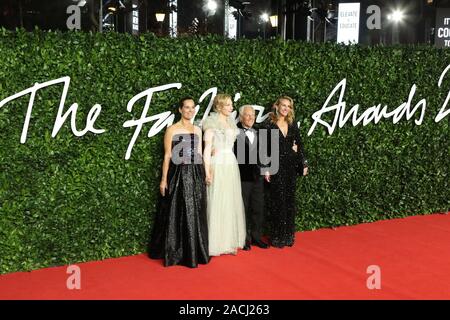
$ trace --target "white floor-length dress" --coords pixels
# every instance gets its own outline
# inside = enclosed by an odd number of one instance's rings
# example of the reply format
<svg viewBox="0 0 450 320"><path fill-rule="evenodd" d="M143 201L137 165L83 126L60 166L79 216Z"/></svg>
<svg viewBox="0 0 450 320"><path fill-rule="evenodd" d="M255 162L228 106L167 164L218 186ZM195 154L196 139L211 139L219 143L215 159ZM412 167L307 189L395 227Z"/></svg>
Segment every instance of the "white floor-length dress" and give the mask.
<svg viewBox="0 0 450 320"><path fill-rule="evenodd" d="M230 116L228 119L228 127L219 122L218 113L213 113L203 121L202 128L205 132L204 137L212 136L212 149L214 150L210 166L213 179L211 184L207 188L207 214L208 222L209 256L217 256L223 254L236 254L237 250L245 245L246 234L245 215L244 206L242 197L240 175L237 160L233 151L234 142L238 133L238 129L234 121Z"/></svg>

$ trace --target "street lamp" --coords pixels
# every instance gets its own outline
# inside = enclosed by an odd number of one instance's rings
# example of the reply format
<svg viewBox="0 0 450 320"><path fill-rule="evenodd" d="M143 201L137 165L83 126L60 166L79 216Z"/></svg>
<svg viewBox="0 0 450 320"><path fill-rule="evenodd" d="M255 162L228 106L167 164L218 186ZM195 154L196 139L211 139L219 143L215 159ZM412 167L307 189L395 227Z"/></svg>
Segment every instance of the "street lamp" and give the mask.
<svg viewBox="0 0 450 320"><path fill-rule="evenodd" d="M278 16L276 15L272 15L271 17L270 15L270 20L271 26L275 28L278 27Z"/></svg>
<svg viewBox="0 0 450 320"><path fill-rule="evenodd" d="M156 20L159 22L163 22L165 18L165 14L163 13L156 13L155 16L156 16Z"/></svg>
<svg viewBox="0 0 450 320"><path fill-rule="evenodd" d="M392 43L394 44L399 43L399 24L403 21L405 16L402 10L396 9L389 14L388 13L387 19L391 21L392 21Z"/></svg>
<svg viewBox="0 0 450 320"><path fill-rule="evenodd" d="M262 13L260 16L260 18L262 21L267 23L269 21L269 17L267 13Z"/></svg>
<svg viewBox="0 0 450 320"><path fill-rule="evenodd" d="M160 34L162 37L163 31L163 22L165 18L165 13L156 13L155 16L157 21L160 25Z"/></svg>
<svg viewBox="0 0 450 320"><path fill-rule="evenodd" d="M203 9L205 12L205 18L204 22L205 26L204 25L205 31L205 35L207 32L207 26L208 20L207 22L208 16L213 15L215 14L218 7L218 5L216 1L212 0L206 0L204 3Z"/></svg>
<svg viewBox="0 0 450 320"><path fill-rule="evenodd" d="M404 17L404 15L403 11L397 9L392 12L392 13L387 16L387 18L395 23L399 23L403 21Z"/></svg>
<svg viewBox="0 0 450 320"><path fill-rule="evenodd" d="M262 21L263 27L263 39L267 38L266 37L265 34L267 22L269 21L269 15L265 12L260 15L260 20Z"/></svg>
<svg viewBox="0 0 450 320"><path fill-rule="evenodd" d="M270 23L272 27L272 28L276 28L276 34L278 34L278 15L271 15L269 19L270 19Z"/></svg>
<svg viewBox="0 0 450 320"><path fill-rule="evenodd" d="M217 6L218 6L216 1L210 0L208 0L206 4L206 8L211 12L215 12L217 10Z"/></svg>

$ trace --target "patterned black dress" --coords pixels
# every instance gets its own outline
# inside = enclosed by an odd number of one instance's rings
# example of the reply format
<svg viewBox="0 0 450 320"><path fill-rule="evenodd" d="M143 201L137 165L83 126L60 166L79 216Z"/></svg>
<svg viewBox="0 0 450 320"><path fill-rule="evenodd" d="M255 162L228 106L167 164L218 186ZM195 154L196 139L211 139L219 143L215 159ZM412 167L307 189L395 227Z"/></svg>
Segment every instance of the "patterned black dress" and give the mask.
<svg viewBox="0 0 450 320"><path fill-rule="evenodd" d="M198 152L199 137L195 134L178 134L173 136L172 149L172 156L168 172L168 189L165 196L161 197L160 208L155 217L149 248L149 257L155 259L164 259L164 266L181 265L194 268L201 264L209 263L207 218L206 211L206 197L205 174L201 156Z"/></svg>
<svg viewBox="0 0 450 320"><path fill-rule="evenodd" d="M296 188L297 177L303 174L303 168L307 166L303 144L300 137L300 131L295 123L288 125L288 131L285 137L278 126L270 121L264 122L264 128L269 130L269 137L278 133L279 161L278 173L272 175L266 194L268 213L269 238L272 246L279 247L290 246L294 245L295 229L296 203ZM297 144L297 153L292 149L294 142ZM271 155L273 152L273 148L269 148Z"/></svg>

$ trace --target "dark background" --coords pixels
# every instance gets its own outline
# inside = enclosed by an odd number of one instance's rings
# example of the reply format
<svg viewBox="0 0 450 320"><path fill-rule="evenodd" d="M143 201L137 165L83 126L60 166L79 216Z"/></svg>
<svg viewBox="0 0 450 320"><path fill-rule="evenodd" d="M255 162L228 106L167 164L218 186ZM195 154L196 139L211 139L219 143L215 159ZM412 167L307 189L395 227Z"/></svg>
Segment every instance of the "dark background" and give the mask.
<svg viewBox="0 0 450 320"><path fill-rule="evenodd" d="M450 8L450 0L364 0L360 1L348 0L252 0L250 4L243 6L240 17L240 37L251 38L268 38L278 35L284 39L307 40L307 19L314 19L314 42L336 41L336 21L338 2L361 2L360 44L392 44L392 28L387 21L387 16L395 7L405 10L405 19L399 28L399 43L426 43L433 44L436 8ZM224 35L224 0L216 0L219 8L215 14L207 17L203 9L204 1L178 0L175 8L169 0L136 0L139 6L140 33L149 31L162 36L169 35L169 12L176 10L178 14L178 36L210 33ZM37 27L44 30L67 30L66 23L68 16L66 9L69 5L78 3L73 0L0 0L0 26L12 30L22 27L29 31ZM99 31L99 13L100 0L87 0L86 5L81 8L82 16L81 26L84 31ZM130 23L131 0L121 0L126 9L120 9L110 19L114 19L114 28L110 29L104 27L104 31L131 32ZM382 30L368 30L366 26L367 14L365 13L368 6L374 4L380 6L382 17ZM278 15L278 28L272 27L269 22L263 22L260 17L263 12L273 15ZM108 13L107 7L112 4L118 6L118 0L103 0L103 16ZM166 18L162 25L155 20L155 12L166 12ZM316 17L312 13L312 8L317 8ZM234 0L229 4L236 4Z"/></svg>

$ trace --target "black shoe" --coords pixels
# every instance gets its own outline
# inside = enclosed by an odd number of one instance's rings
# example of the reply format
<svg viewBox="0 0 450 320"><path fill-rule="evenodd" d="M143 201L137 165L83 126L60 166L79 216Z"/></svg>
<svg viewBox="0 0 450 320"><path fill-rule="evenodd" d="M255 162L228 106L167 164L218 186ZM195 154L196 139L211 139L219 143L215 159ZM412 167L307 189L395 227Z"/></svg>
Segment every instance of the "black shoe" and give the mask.
<svg viewBox="0 0 450 320"><path fill-rule="evenodd" d="M251 246L249 242L246 242L243 248L244 251L248 251L251 250Z"/></svg>
<svg viewBox="0 0 450 320"><path fill-rule="evenodd" d="M252 243L253 244L261 248L266 249L270 246L269 245L260 240L253 240Z"/></svg>

